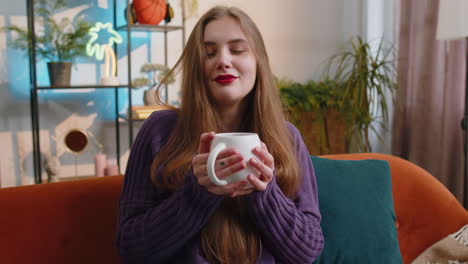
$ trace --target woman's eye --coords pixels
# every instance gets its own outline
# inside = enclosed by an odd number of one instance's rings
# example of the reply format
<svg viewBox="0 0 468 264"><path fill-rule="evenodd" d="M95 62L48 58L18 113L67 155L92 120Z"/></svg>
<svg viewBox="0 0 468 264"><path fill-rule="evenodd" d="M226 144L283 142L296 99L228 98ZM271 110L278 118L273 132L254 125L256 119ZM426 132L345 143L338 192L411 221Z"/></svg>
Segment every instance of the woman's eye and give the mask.
<svg viewBox="0 0 468 264"><path fill-rule="evenodd" d="M206 53L208 58L211 58L215 56L216 55L215 52L211 51Z"/></svg>
<svg viewBox="0 0 468 264"><path fill-rule="evenodd" d="M236 54L241 54L245 51L241 49L235 49L230 51L233 53Z"/></svg>

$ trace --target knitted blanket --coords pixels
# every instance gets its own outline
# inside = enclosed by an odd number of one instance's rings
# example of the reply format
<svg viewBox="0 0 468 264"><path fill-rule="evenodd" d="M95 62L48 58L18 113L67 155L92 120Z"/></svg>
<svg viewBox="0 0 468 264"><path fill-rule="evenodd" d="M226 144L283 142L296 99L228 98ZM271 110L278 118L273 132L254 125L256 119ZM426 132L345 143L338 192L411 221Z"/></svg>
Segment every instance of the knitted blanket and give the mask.
<svg viewBox="0 0 468 264"><path fill-rule="evenodd" d="M465 226L455 233L449 235L428 248L411 263L414 264L468 264L468 225Z"/></svg>

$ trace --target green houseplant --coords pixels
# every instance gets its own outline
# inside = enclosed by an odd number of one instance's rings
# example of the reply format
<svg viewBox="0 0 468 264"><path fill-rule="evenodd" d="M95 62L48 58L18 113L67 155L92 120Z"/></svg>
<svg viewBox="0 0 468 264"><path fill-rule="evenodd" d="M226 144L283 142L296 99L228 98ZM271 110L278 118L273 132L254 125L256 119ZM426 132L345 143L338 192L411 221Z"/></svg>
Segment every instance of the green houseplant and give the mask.
<svg viewBox="0 0 468 264"><path fill-rule="evenodd" d="M367 152L372 151L369 138L371 130L381 139L376 126L381 126L384 130L388 115L387 99L394 99L397 88L395 82L394 51L393 47L385 48L382 41L373 50L370 43L357 36L349 42L350 48L346 49L331 57L322 80L297 83L284 79L277 79L277 84L284 104L293 121L303 133L305 142L311 154L333 154L360 151Z"/></svg>
<svg viewBox="0 0 468 264"><path fill-rule="evenodd" d="M2 28L9 31L14 32L18 35L11 43L14 48L24 50L29 50L34 49L39 58L48 60L48 68L51 85L70 85L71 64L77 57L86 55L86 44L88 40L88 32L91 26L87 21L79 20L74 24L67 16L57 21L53 16L54 13L67 5L64 0L36 0L34 3L35 14L39 23L43 25L43 29L30 32L26 29L13 25ZM34 47L32 47L32 42L33 36L35 41Z"/></svg>
<svg viewBox="0 0 468 264"><path fill-rule="evenodd" d="M349 48L337 54L330 59L328 70L329 73L333 71L329 76L335 82L344 84L344 91L343 96L339 102L339 106L349 111L347 131L348 135L351 139L352 144L351 151L357 151L368 152L372 151L369 138L371 131L381 140L377 127L378 125L387 130L386 124L388 119L388 109L387 102L389 99L394 100L396 94L397 88L395 80L396 71L395 66L395 51L393 46L385 47L382 39L375 47L369 42L364 41L359 35L350 40L349 44Z"/></svg>
<svg viewBox="0 0 468 264"><path fill-rule="evenodd" d="M305 83L299 83L284 79L277 79L277 83L283 103L286 107L291 120L303 134L304 140L311 154L317 155L345 153L348 148L348 143L349 139L345 137L347 112L345 108L339 107L344 91L344 86L341 84L329 79L318 81L309 81Z"/></svg>

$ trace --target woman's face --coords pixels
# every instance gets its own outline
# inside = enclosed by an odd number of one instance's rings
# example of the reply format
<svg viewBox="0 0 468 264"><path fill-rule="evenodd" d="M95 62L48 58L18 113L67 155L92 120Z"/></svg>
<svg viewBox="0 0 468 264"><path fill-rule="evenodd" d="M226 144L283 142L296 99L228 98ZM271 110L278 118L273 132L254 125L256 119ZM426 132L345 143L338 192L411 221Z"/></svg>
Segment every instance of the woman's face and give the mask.
<svg viewBox="0 0 468 264"><path fill-rule="evenodd" d="M245 97L253 88L256 78L256 60L252 48L237 21L229 17L225 17L210 22L205 27L203 39L207 56L204 62L204 73L205 81L211 96L217 105L223 107L227 107L239 105Z"/></svg>

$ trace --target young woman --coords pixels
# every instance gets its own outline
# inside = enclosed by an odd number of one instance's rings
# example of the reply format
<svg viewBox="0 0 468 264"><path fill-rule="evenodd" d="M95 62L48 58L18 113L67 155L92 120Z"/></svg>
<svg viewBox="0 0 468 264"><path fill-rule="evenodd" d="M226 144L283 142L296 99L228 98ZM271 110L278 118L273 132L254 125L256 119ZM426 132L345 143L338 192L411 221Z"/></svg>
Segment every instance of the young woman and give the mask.
<svg viewBox="0 0 468 264"><path fill-rule="evenodd" d="M254 22L243 12L237 8L215 7L207 12L195 26L181 57L173 70L181 68L182 74L181 108L155 112L145 122L139 132L129 158L121 198L117 242L118 249L124 260L130 263L311 263L321 252L323 245L315 175L309 154L297 129L285 120L281 103L274 81L262 37ZM245 131L258 133L264 144L253 152L259 158L246 160L234 149L225 150L218 157L215 168L218 177L223 178L248 166L255 168L260 174L259 178L249 175L248 180L217 187L208 179L206 166L211 141L216 133ZM243 188L249 183L254 187L247 189Z"/></svg>

